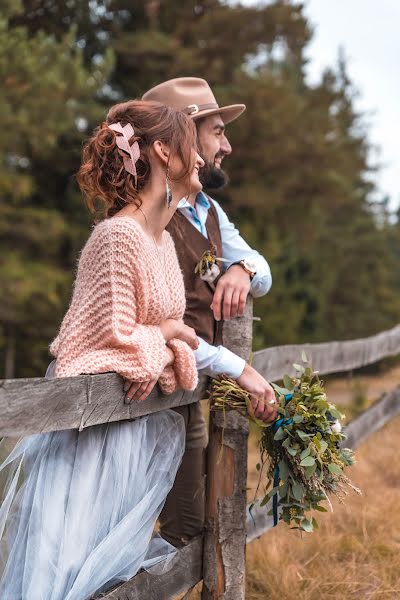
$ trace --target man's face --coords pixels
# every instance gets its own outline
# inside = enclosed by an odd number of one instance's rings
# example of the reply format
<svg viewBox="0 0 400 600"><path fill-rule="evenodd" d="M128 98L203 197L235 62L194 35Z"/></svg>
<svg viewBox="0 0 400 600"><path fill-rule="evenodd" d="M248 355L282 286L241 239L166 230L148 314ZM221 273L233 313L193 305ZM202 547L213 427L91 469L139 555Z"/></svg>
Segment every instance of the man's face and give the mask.
<svg viewBox="0 0 400 600"><path fill-rule="evenodd" d="M198 134L199 152L205 162L205 166L200 171L199 178L204 188L214 190L223 188L228 182L228 176L222 169L221 164L225 156L229 155L232 149L228 140L225 134L225 125L220 115L216 114L204 118L199 124L197 128Z"/></svg>

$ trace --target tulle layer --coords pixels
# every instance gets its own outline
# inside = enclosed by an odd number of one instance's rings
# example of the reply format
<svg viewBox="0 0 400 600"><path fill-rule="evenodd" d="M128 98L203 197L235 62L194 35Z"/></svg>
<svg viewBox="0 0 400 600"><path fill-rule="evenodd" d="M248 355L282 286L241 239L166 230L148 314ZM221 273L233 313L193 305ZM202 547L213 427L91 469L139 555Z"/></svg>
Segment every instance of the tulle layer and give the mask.
<svg viewBox="0 0 400 600"><path fill-rule="evenodd" d="M1 553L4 568L0 583L0 600L83 600L104 589L134 576L141 567L147 568L175 550L161 538L152 538L154 526L174 479L184 451L184 426L182 416L168 410L133 421L91 427L80 432L66 431L30 436L21 440L0 468L11 463L11 473L0 513L0 537L3 532ZM17 492L18 478L23 479L23 484Z"/></svg>

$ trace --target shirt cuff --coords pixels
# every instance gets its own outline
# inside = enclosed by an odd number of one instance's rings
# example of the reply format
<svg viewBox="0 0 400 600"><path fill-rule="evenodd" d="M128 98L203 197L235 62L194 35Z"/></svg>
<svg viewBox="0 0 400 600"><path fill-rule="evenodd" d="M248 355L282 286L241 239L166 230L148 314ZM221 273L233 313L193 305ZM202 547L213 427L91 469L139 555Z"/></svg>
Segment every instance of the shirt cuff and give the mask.
<svg viewBox="0 0 400 600"><path fill-rule="evenodd" d="M215 377L224 373L229 377L236 379L241 375L247 362L223 346L213 346L207 343L199 337L199 348L194 352L198 369L203 373L211 377Z"/></svg>
<svg viewBox="0 0 400 600"><path fill-rule="evenodd" d="M241 376L244 370L246 363L246 361L229 350L225 347L221 347L222 352L219 359L220 372L225 374L233 379L236 379Z"/></svg>

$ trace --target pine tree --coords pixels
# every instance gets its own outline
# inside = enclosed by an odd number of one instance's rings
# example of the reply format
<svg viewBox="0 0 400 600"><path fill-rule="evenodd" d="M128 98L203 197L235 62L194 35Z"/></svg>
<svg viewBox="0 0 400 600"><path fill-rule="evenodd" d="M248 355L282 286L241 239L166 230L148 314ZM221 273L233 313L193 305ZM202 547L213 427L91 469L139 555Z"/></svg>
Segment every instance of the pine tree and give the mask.
<svg viewBox="0 0 400 600"><path fill-rule="evenodd" d="M74 31L68 32L58 40L41 30L31 34L25 26L10 26L10 17L21 9L17 3L8 2L8 18L0 20L0 76L3 86L0 102L0 126L3 134L0 143L0 246L2 257L0 265L0 295L1 343L4 355L4 377L11 377L17 374L37 374L47 359L47 344L55 332L70 293L71 275L71 254L77 234L72 228L83 219L84 211L79 207L80 218L67 220L66 216L77 210L76 193L68 193L68 179L71 174L71 147L75 156L72 164L75 170L82 135L79 131L79 123L93 113L94 105L92 98L102 84L110 65L109 60L89 70L84 67L82 53L77 47ZM57 185L58 176L63 179L62 186Z"/></svg>

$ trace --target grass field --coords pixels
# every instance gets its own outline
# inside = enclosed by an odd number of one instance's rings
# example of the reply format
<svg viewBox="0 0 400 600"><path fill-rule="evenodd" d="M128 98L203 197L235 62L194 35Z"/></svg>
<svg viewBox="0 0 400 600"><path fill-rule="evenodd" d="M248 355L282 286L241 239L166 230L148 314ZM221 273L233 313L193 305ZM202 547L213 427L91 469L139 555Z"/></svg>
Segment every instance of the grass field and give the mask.
<svg viewBox="0 0 400 600"><path fill-rule="evenodd" d="M356 451L357 463L349 473L354 484L363 490L362 496L351 494L344 506L334 502L334 513L318 514L320 528L315 533L301 536L282 523L276 528L267 532L259 539L248 545L247 554L246 600L400 600L400 416L369 439ZM400 371L398 367L384 376L363 377L352 380L347 378L332 381L327 386L329 398L350 414L357 412L357 406L375 399L384 391L392 389L400 380ZM249 486L254 488L257 478L255 467L258 457L255 440L252 436L249 446ZM199 589L190 595L191 600L200 598Z"/></svg>

